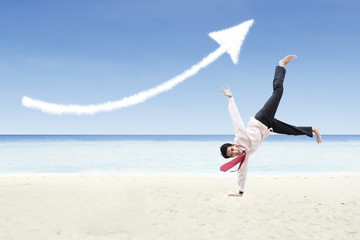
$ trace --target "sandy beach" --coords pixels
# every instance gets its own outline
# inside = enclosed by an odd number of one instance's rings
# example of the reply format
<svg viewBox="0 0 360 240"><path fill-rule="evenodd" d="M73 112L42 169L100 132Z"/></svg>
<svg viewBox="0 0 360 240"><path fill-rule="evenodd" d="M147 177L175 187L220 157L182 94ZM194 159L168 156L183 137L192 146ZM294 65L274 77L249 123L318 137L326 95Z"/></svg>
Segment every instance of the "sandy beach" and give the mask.
<svg viewBox="0 0 360 240"><path fill-rule="evenodd" d="M112 176L108 175L94 176L54 175L1 175L0 180L0 240L51 239L201 239L345 239L360 239L360 175L355 175L280 177L248 178L246 192L242 198L227 197L227 194L236 190L236 176L228 177L186 177L154 176Z"/></svg>

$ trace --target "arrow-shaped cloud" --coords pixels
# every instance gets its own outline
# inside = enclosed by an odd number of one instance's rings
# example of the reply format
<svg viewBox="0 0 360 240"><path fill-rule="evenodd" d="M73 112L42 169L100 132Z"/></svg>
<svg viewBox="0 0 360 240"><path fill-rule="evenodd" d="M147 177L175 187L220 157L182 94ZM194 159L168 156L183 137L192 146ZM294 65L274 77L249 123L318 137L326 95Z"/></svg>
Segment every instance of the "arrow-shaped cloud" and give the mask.
<svg viewBox="0 0 360 240"><path fill-rule="evenodd" d="M220 57L224 53L227 51L235 65L237 63L240 49L249 29L252 25L254 21L252 20L248 20L236 26L219 31L210 33L209 36L219 43L219 48L181 74L176 76L169 80L159 85L147 90L142 91L138 93L117 101L113 101L94 105L69 105L50 103L34 99L25 96L21 99L24 107L36 109L51 114L74 114L78 115L87 114L93 114L106 111L111 111L134 105L145 101L163 92L170 90L178 84L198 73L201 69L206 67Z"/></svg>

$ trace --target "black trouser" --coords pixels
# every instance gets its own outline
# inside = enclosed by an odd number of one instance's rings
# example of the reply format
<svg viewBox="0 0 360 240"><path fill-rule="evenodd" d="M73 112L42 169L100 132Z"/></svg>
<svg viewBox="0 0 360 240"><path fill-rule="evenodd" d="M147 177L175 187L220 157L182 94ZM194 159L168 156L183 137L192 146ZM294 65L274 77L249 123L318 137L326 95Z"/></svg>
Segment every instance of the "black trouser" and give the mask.
<svg viewBox="0 0 360 240"><path fill-rule="evenodd" d="M274 118L276 112L283 93L283 84L285 76L286 71L284 67L277 66L275 72L273 83L273 91L272 95L268 100L263 107L254 117L269 128L272 128L273 132L281 134L294 135L306 135L312 138L313 134L312 131L312 127L296 127L280 121Z"/></svg>

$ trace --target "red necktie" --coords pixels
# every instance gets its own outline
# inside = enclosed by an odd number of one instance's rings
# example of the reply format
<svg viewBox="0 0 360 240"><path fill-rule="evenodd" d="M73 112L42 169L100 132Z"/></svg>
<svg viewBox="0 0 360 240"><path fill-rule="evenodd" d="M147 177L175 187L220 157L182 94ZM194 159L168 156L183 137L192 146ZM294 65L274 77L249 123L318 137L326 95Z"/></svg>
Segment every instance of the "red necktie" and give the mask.
<svg viewBox="0 0 360 240"><path fill-rule="evenodd" d="M244 154L243 154L240 156L239 156L232 160L224 164L220 167L220 171L226 172L227 171L232 168L239 163L240 163L240 164L237 170L235 171L239 170L246 156L246 152L244 150Z"/></svg>

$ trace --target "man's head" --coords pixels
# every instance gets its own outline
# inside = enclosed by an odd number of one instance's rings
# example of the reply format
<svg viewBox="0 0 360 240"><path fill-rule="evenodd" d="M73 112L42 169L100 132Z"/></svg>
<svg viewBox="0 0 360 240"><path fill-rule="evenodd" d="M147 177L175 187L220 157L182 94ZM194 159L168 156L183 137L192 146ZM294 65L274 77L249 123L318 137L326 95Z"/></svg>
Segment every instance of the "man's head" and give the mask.
<svg viewBox="0 0 360 240"><path fill-rule="evenodd" d="M243 150L240 149L238 145L229 143L224 143L220 148L221 153L224 158L236 157L241 155L243 154Z"/></svg>

